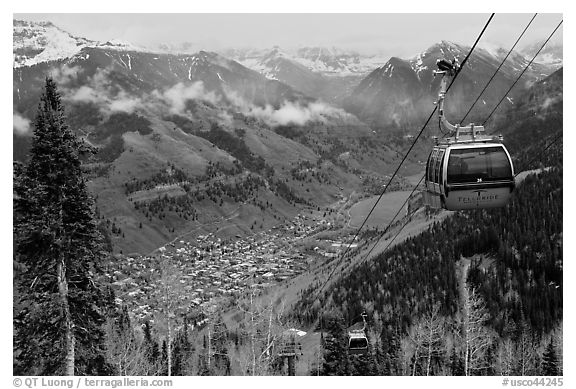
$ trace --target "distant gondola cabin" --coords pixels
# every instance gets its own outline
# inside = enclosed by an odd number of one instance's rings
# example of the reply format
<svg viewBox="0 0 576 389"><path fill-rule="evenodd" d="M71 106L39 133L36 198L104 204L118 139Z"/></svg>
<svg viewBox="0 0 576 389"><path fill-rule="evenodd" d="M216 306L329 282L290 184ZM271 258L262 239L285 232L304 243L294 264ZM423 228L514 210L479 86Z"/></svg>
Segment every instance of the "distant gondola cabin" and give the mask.
<svg viewBox="0 0 576 389"><path fill-rule="evenodd" d="M353 331L348 334L349 347L348 349L350 354L355 355L362 355L368 353L368 342L365 334L363 330L358 331Z"/></svg>

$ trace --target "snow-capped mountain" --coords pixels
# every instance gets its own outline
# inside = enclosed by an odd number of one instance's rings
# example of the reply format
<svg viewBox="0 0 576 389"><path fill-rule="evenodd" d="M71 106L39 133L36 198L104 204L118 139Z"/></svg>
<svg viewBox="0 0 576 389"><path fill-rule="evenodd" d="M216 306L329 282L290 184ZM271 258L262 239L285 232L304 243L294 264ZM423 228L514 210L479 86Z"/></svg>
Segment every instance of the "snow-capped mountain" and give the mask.
<svg viewBox="0 0 576 389"><path fill-rule="evenodd" d="M325 76L353 76L364 75L385 63L386 59L377 55L361 55L352 51L346 51L336 48L314 47L305 47L294 50L283 50L277 46L270 49L261 50L247 49L240 50L234 49L226 50L223 54L240 62L246 66L273 77L274 73L273 67L267 66L272 57L281 58L287 61L298 64L312 72Z"/></svg>
<svg viewBox="0 0 576 389"><path fill-rule="evenodd" d="M303 65L312 70L327 75L345 76L352 75L365 74L386 63L386 58L376 55L364 55L351 51L346 51L336 48L312 47L306 47L296 50L295 59Z"/></svg>
<svg viewBox="0 0 576 389"><path fill-rule="evenodd" d="M104 49L127 51L152 52L149 49L126 42L118 40L113 40L105 42L99 42L80 37L76 37L56 26L50 22L37 22L13 20L13 47L14 67L29 66L45 62L56 61L73 57L86 47L98 47Z"/></svg>
<svg viewBox="0 0 576 389"><path fill-rule="evenodd" d="M322 75L314 72L301 64L288 54L284 52L278 47L274 47L273 49L262 52L247 52L240 56L239 62L245 66L260 73L269 79L276 80L285 83L306 94L312 96L321 97L321 91L325 88L327 81Z"/></svg>
<svg viewBox="0 0 576 389"><path fill-rule="evenodd" d="M555 42L553 43L549 42L540 52L534 61L557 69L563 66L563 46L562 42ZM536 42L521 49L521 53L528 58L531 59L542 46L543 42Z"/></svg>
<svg viewBox="0 0 576 389"><path fill-rule="evenodd" d="M284 50L277 46L270 49L230 49L220 52L225 56L233 59L271 79L280 81L310 96L322 99L332 104L341 105L343 99L351 93L365 75L386 62L381 56L363 56L357 53L340 50L335 48L307 47L294 50Z"/></svg>
<svg viewBox="0 0 576 389"><path fill-rule="evenodd" d="M234 61L225 58L215 53L202 51L192 55L179 55L120 50L116 47L100 45L93 47L85 47L72 57L50 62L44 62L33 65L14 68L14 102L18 111L24 113L26 109L34 110L36 105L29 101L36 98L45 74L51 74L69 90L74 99L80 101L110 104L119 99L125 101L129 98L133 101L154 97L176 87L166 97L172 99L172 94L186 101L186 96L208 96L207 100L224 105L236 103L241 100L248 104L280 106L284 101L309 101L309 98L287 85L277 81L268 79L262 75Z"/></svg>
<svg viewBox="0 0 576 389"><path fill-rule="evenodd" d="M98 43L84 38L75 37L59 28L50 22L34 22L15 20L13 22L13 45L14 67L24 66L28 66L43 62L60 60L60 59L72 57L85 47L95 45Z"/></svg>
<svg viewBox="0 0 576 389"><path fill-rule="evenodd" d="M117 39L114 39L103 43L99 43L96 45L91 46L94 47L98 47L103 49L107 49L125 51L144 52L148 52L152 53L156 51L154 51L142 46L136 45L130 42L125 41Z"/></svg>
<svg viewBox="0 0 576 389"><path fill-rule="evenodd" d="M440 81L440 77L434 77L433 71L436 70L436 60L442 58L450 60L457 58L462 61L469 51L469 47L446 41L443 41L432 46L425 51L408 60L393 57L383 66L366 76L345 102L346 109L366 122L379 126L407 129L418 123L431 111L432 102L436 100ZM446 110L454 121L458 120L472 104L486 83L496 70L508 51L497 47L481 47L474 51L448 95ZM484 93L467 120L482 118L496 104L530 61L517 53L512 53L501 68L489 87ZM516 93L521 93L526 84L543 78L555 70L549 66L534 62L522 77L525 82L519 82L503 105L513 104Z"/></svg>
<svg viewBox="0 0 576 389"><path fill-rule="evenodd" d="M174 214L171 220L155 218L153 222L139 211L126 191L126 184L138 179L142 182L165 172L169 163L195 181L215 173L218 182L228 183L228 179L219 180L220 175L236 176L229 181L234 194L244 182L252 188L252 176L262 174L263 184L250 189L255 195L254 205L231 194L221 201L195 200L194 208L208 223L221 215L223 207L244 207L238 212L252 219L266 216L270 221L290 212L295 215L304 204L315 204L319 199L332 202L341 191L341 185L360 182L356 170L385 173L393 151L371 140L372 130L344 111L310 97L280 81L271 79L219 54L207 51L185 54L138 51L128 44L115 41L102 44L82 40L73 50L61 51L47 60L13 68L14 153L21 160L25 159L30 146L30 132L46 75L52 76L62 94L68 125L90 144L98 148L93 160L104 167L90 176L90 187L98 196L98 206L103 215L128 221L121 227L128 237L120 247L130 253L139 246L151 250L177 235L192 229L193 220ZM294 168L304 161L317 161L329 158L339 163L341 155L346 155L346 169L330 162L322 162L322 180L288 184ZM277 53L265 61L271 66L283 64L295 71L313 73L297 63L280 62L283 54ZM30 58L43 52L46 47L56 47L46 36ZM20 42L15 40L14 52L21 50L26 33L22 33ZM367 156L365 143L373 147L376 151ZM202 190L222 192L219 185L212 189L203 186ZM262 208L255 204L273 204Z"/></svg>

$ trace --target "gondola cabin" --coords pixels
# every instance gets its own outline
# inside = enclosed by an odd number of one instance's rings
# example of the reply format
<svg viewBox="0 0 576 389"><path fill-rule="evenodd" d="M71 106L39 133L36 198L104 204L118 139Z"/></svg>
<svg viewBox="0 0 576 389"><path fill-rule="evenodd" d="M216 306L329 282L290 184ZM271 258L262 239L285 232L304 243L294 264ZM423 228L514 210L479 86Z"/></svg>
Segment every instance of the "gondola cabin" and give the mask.
<svg viewBox="0 0 576 389"><path fill-rule="evenodd" d="M348 346L349 354L356 355L362 355L368 353L368 341L364 332L365 331L352 331L348 333L349 348Z"/></svg>
<svg viewBox="0 0 576 389"><path fill-rule="evenodd" d="M506 205L515 186L514 171L510 155L503 144L494 139L488 140L480 140L453 142L447 140L443 143L438 143L433 149L428 159L426 170L424 199L425 203L435 208L444 208L450 210L458 210L502 207Z"/></svg>
<svg viewBox="0 0 576 389"><path fill-rule="evenodd" d="M484 127L472 124L465 126L451 124L444 115L444 102L448 86L448 80L455 77L460 67L456 61L437 60L438 70L434 74L441 74L442 78L438 101L439 123L439 128L450 136L439 143L436 139L436 144L429 156L426 169L424 199L425 203L431 207L452 210L478 209L502 207L507 204L515 187L514 169L511 158L506 148L502 143L502 136L488 136L484 134Z"/></svg>

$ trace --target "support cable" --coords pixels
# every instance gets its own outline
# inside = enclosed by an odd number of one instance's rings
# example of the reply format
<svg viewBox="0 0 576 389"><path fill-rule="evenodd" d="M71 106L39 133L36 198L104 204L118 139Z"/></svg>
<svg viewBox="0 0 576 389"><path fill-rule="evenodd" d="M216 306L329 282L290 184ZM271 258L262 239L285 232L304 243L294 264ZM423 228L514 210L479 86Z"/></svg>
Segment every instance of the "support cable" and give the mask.
<svg viewBox="0 0 576 389"><path fill-rule="evenodd" d="M562 24L563 20L560 21L560 22L552 32L543 44L530 61L507 91L482 124L483 127L489 119L507 96L508 94L520 79L525 72L527 70L538 55L555 33Z"/></svg>
<svg viewBox="0 0 576 389"><path fill-rule="evenodd" d="M336 264L317 292L313 300L314 301L318 298L323 289L330 279L342 260L348 252L352 244L356 239L364 226L395 177L422 134L438 108L436 105L433 110L406 153L382 192L359 228ZM495 14L492 13L481 31L473 45L452 79L446 90L446 94L453 84L483 35Z"/></svg>
<svg viewBox="0 0 576 389"><path fill-rule="evenodd" d="M461 121L461 124L465 119L493 79L515 47L537 15L537 13L533 15L533 16L503 60L484 88L465 115ZM375 243L370 250L359 263L363 263L367 259L383 237L388 231L394 221L409 199L426 176L423 176L413 190L408 198L404 203ZM562 23L562 20L559 25L554 30L535 55L527 66L520 75L512 86L516 83L525 71L530 65L552 36ZM538 158L547 150L563 135L561 133L534 158L525 165L527 167ZM385 252L391 244L407 224L405 222L396 234L389 242L382 252ZM514 177L518 176L524 169L521 169ZM490 116L489 116L484 122L485 124ZM465 61L464 61L461 68L463 67ZM504 95L506 96L510 90ZM412 215L408 215L409 218Z"/></svg>
<svg viewBox="0 0 576 389"><path fill-rule="evenodd" d="M538 13L535 13L514 44L508 52L494 73L488 81L472 105L459 123L463 123L472 110L475 105L479 100L482 95L486 90L503 65L518 43L534 20Z"/></svg>

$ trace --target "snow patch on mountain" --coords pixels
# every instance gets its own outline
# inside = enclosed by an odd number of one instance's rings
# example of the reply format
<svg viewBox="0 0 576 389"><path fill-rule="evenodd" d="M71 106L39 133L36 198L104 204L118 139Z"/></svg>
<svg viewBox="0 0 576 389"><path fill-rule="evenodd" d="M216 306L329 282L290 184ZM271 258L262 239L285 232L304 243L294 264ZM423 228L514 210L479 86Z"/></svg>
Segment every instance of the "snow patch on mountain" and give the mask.
<svg viewBox="0 0 576 389"><path fill-rule="evenodd" d="M33 22L27 21L13 20L13 67L32 66L41 63L61 60L73 57L81 52L82 48L93 47L104 49L123 51L152 52L152 51L144 47L132 44L128 42L117 40L108 41L103 43L73 36L50 22ZM128 55L126 67L131 69L131 60ZM89 59L87 54L84 59Z"/></svg>
<svg viewBox="0 0 576 389"><path fill-rule="evenodd" d="M535 62L550 66L556 69L562 67L563 63L563 46L562 42L549 42L542 48L543 42L535 42L523 47L520 51L520 53L528 58L531 58L540 50L537 57L535 58Z"/></svg>
<svg viewBox="0 0 576 389"><path fill-rule="evenodd" d="M98 48L114 50L123 51L146 52L154 52L149 49L142 46L136 45L126 41L115 39L103 43L99 43L92 46Z"/></svg>
<svg viewBox="0 0 576 389"><path fill-rule="evenodd" d="M71 57L78 53L85 47L96 44L97 43L83 38L75 37L57 27L49 22L30 22L14 20L13 25L13 51L14 67L26 66L30 66L38 63L57 60Z"/></svg>
<svg viewBox="0 0 576 389"><path fill-rule="evenodd" d="M421 53L416 56L416 57L409 61L411 67L414 71L419 79L421 78L420 73L428 69L428 65L424 65L423 59L426 55L426 53Z"/></svg>
<svg viewBox="0 0 576 389"><path fill-rule="evenodd" d="M501 46L495 43L486 41L480 41L478 44L478 48L483 50L493 57L498 58L505 56L506 52Z"/></svg>
<svg viewBox="0 0 576 389"><path fill-rule="evenodd" d="M303 67L315 73L327 76L350 76L367 74L386 63L387 59L377 55L362 55L352 52L348 52L334 48L310 47L289 51L280 49L278 46L271 49L261 50L229 50L223 53L247 67L260 73L271 79L277 79L277 73L279 69L275 68L277 60L282 59Z"/></svg>
<svg viewBox="0 0 576 389"><path fill-rule="evenodd" d="M557 57L554 53L546 53L542 54L539 54L536 59L540 63L548 65L554 65L561 64L562 60Z"/></svg>

